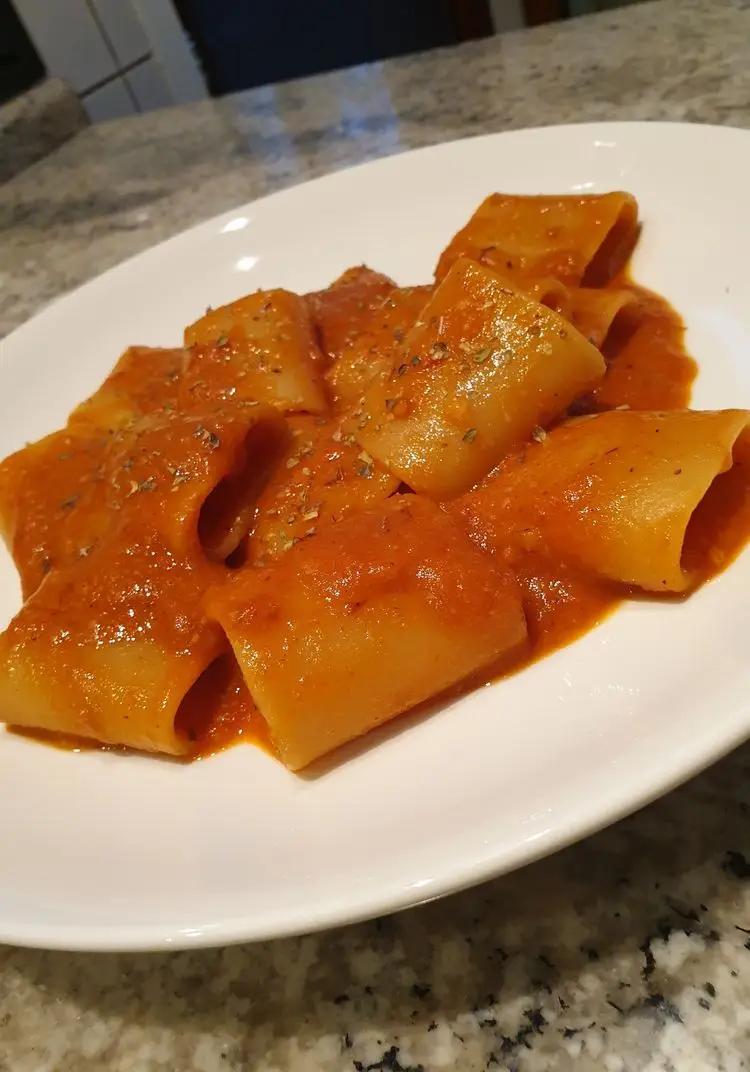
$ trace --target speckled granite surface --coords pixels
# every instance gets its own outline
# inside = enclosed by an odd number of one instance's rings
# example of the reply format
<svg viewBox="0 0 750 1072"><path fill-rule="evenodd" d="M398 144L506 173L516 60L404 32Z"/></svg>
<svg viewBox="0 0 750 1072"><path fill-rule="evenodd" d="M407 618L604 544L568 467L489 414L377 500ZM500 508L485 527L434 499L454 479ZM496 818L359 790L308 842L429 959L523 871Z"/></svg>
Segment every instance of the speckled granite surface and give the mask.
<svg viewBox="0 0 750 1072"><path fill-rule="evenodd" d="M408 148L477 133L552 123L608 119L667 119L746 125L750 123L750 9L746 0L663 0L465 45L250 92L230 98L90 127L54 154L0 187L0 334L8 331L50 298L190 224L257 196L340 167Z"/></svg>
<svg viewBox="0 0 750 1072"><path fill-rule="evenodd" d="M750 1067L750 745L638 815L564 853L476 890L395 917L311 937L247 947L166 955L69 955L0 949L0 1071L156 1070L409 1071L449 1069L530 1072L735 1072ZM750 7L745 0L664 0L583 20L310 80L88 129L49 158L0 187L0 329L7 331L63 290L191 223L254 196L352 162L466 134L551 122L614 118L682 119L750 126Z"/></svg>
<svg viewBox="0 0 750 1072"><path fill-rule="evenodd" d="M472 891L386 919L305 938L211 951L145 955L67 955L8 949L0 953L0 1068L9 1072L145 1072L149 1070L300 1072L491 1070L521 1072L741 1072L750 1060L750 751L748 745L699 778L629 820L541 863Z"/></svg>
<svg viewBox="0 0 750 1072"><path fill-rule="evenodd" d="M51 152L88 125L88 119L81 103L73 89L59 78L47 78L27 92L0 107L0 183L8 179Z"/></svg>

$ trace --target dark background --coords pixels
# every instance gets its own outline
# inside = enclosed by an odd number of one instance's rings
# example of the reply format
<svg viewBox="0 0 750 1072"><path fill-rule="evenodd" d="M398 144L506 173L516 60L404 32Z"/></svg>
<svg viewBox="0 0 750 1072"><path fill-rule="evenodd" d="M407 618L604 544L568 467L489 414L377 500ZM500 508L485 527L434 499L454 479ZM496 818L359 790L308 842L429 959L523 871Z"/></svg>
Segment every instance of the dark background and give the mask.
<svg viewBox="0 0 750 1072"><path fill-rule="evenodd" d="M494 31L487 0L264 0L173 0L194 48L212 94L216 95L490 35ZM0 0L0 104L25 91L46 74L45 69L9 0ZM526 24L530 25L570 15L569 0L521 0Z"/></svg>
<svg viewBox="0 0 750 1072"><path fill-rule="evenodd" d="M14 97L28 89L45 75L45 69L14 10L9 0L0 0L0 104Z"/></svg>
<svg viewBox="0 0 750 1072"><path fill-rule="evenodd" d="M274 0L261 2L230 0L175 0L175 5L202 64L211 93L216 95L323 71L488 35L493 31L487 0Z"/></svg>

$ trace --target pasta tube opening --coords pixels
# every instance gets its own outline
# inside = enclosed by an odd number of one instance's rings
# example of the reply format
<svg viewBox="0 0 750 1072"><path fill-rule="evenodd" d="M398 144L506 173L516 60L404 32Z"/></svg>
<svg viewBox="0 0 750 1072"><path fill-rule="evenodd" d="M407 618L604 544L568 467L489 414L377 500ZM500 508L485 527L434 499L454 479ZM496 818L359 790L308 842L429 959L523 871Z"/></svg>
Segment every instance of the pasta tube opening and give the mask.
<svg viewBox="0 0 750 1072"><path fill-rule="evenodd" d="M224 562L236 551L250 530L257 510L259 496L290 441L290 436L287 426L280 422L264 421L251 429L238 449L231 469L209 493L201 506L197 524L200 543L208 558L215 562Z"/></svg>
<svg viewBox="0 0 750 1072"><path fill-rule="evenodd" d="M227 650L212 661L197 678L183 697L174 718L174 729L177 740L184 742L189 755L211 754L241 739L251 739L257 743L268 743L268 733L264 722L252 700L231 650Z"/></svg>
<svg viewBox="0 0 750 1072"><path fill-rule="evenodd" d="M724 569L744 547L750 528L750 430L746 426L732 445L731 456L727 458L727 468L717 474L691 516L686 530L681 553L681 569L694 583L698 583Z"/></svg>

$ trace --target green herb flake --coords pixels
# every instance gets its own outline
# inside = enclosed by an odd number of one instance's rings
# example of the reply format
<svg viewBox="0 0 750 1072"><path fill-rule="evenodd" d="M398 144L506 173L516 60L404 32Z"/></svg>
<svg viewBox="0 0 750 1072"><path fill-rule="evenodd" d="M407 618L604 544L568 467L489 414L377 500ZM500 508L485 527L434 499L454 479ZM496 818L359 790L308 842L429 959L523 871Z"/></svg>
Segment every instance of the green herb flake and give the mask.
<svg viewBox="0 0 750 1072"><path fill-rule="evenodd" d="M220 445L220 438L213 432L202 425L198 425L193 434L197 438L201 440L212 449L217 449Z"/></svg>

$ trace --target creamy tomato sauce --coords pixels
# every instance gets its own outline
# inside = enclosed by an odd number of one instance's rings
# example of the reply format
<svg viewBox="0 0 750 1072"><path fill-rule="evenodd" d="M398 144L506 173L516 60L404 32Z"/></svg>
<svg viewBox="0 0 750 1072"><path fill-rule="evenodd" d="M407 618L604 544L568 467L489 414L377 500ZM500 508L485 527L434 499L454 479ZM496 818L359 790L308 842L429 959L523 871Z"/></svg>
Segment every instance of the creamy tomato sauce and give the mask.
<svg viewBox="0 0 750 1072"><path fill-rule="evenodd" d="M602 349L608 364L605 379L589 397L580 400L573 409L578 414L625 406L635 409L680 409L688 406L698 366L684 348L684 325L678 313L660 296L639 287L623 275L613 280L610 287L631 289L638 301L617 316ZM614 610L627 593L619 585L584 574L568 564L550 562L549 558L526 551L521 561L509 562L522 587L531 646L524 657L481 676L485 682L512 673L578 638ZM735 466L717 479L689 525L683 556L685 568L706 579L723 569L744 545L750 535L750 435L742 438L735 452ZM207 734L205 751L212 751L215 741L222 748L236 740L230 719L218 734ZM241 713L236 725L244 740L259 740L257 712L243 721ZM478 683L476 678L451 692L457 694ZM267 737L260 736L261 743L267 744Z"/></svg>
<svg viewBox="0 0 750 1072"><path fill-rule="evenodd" d="M676 409L688 406L697 365L684 348L684 325L678 313L661 297L637 286L626 277L618 277L608 285L613 289L624 287L633 291L638 299L636 307L627 307L615 320L603 344L602 351L607 362L607 371L603 380L592 393L571 407L574 413L581 414L625 406L634 409ZM532 645L527 663L569 643L596 624L619 604L624 593L618 586L600 579L584 575L564 563L552 564L545 557L535 560L531 552L521 566L521 582L525 591L525 606Z"/></svg>
<svg viewBox="0 0 750 1072"><path fill-rule="evenodd" d="M607 363L606 377L591 393L570 407L573 415L618 408L667 410L687 407L697 366L685 350L683 321L664 299L637 286L623 273L608 285L609 289L628 289L636 299L618 314L601 348ZM512 664L483 675L485 681L513 672L580 636L610 613L627 593L621 586L588 576L568 564L553 562L530 547L506 561L519 580L531 640L526 653ZM175 730L196 748L190 758L206 756L243 741L271 750L267 728L253 704L234 659L227 655L217 658L198 679L180 705ZM683 565L703 581L725 568L750 536L750 435L744 435L735 450L735 467L717 478L691 520L684 545ZM326 343L351 348L358 309L372 318L372 308L349 292L341 309L329 310ZM106 747L88 741L25 729L18 732L56 746L77 750ZM172 351L158 390L170 403L174 391L172 366L182 359L182 353ZM79 482L89 459L83 458L79 472L77 455L70 449L70 501L79 494ZM382 302L389 282L380 277L365 280L370 302ZM43 562L30 584L38 584L45 569ZM346 324L344 343L340 338L338 319ZM368 350L374 355L376 346L368 336Z"/></svg>
<svg viewBox="0 0 750 1072"><path fill-rule="evenodd" d="M637 304L624 310L616 319L602 347L607 363L606 377L589 396L574 404L573 413L581 414L626 406L635 410L667 410L687 408L698 366L685 349L683 320L664 298L636 285L624 274L609 283L610 288L628 287L637 297ZM515 565L522 585L531 642L530 651L522 666L576 639L616 608L628 592L620 585L582 574L567 563L551 563L548 557L536 557L530 548ZM682 559L683 566L702 582L724 569L750 539L750 434L742 435L734 451L735 466L717 478L693 516L687 530Z"/></svg>

